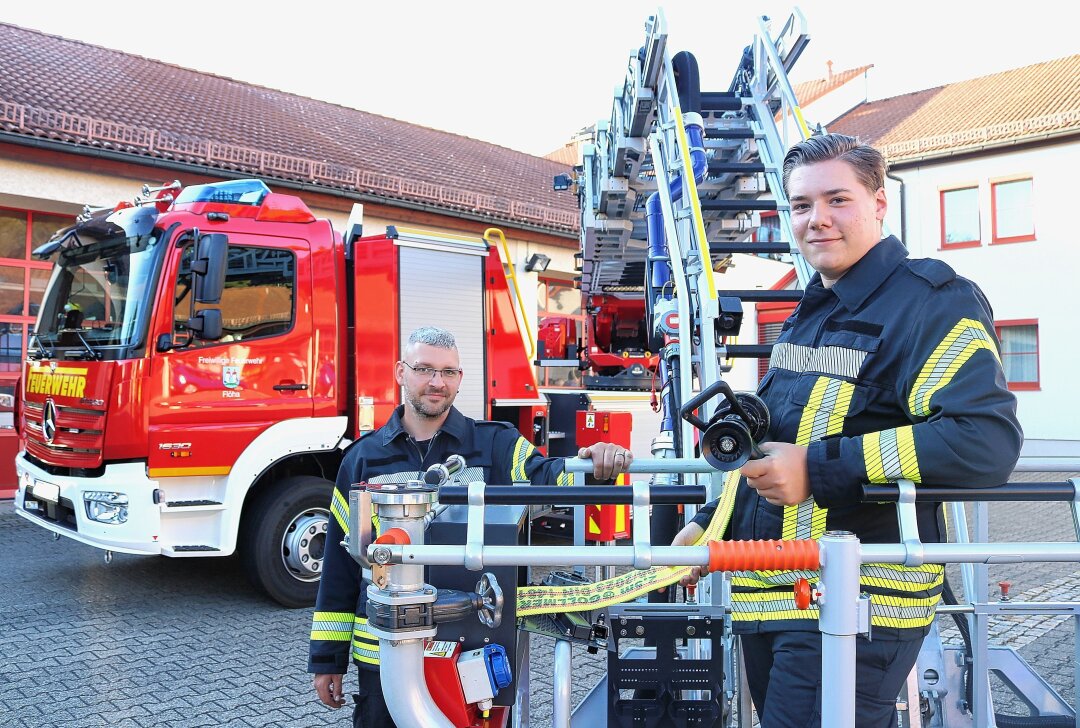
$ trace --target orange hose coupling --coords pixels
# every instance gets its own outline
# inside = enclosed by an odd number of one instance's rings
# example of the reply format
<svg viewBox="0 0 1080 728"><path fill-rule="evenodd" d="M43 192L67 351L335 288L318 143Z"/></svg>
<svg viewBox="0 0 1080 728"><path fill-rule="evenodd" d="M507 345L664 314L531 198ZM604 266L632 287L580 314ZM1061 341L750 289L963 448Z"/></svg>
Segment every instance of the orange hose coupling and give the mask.
<svg viewBox="0 0 1080 728"><path fill-rule="evenodd" d="M387 531L374 540L375 544L407 545L411 545L411 540L407 532L399 528L392 528Z"/></svg>
<svg viewBox="0 0 1080 728"><path fill-rule="evenodd" d="M752 570L756 571L773 570L816 569L820 567L818 542L809 540L764 540L708 542L710 572Z"/></svg>

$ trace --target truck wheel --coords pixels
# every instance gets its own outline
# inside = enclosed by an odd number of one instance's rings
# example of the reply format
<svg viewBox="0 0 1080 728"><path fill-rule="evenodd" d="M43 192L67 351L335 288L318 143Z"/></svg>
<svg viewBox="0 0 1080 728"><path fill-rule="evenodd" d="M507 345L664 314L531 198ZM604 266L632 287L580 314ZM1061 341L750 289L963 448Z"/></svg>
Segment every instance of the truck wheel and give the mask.
<svg viewBox="0 0 1080 728"><path fill-rule="evenodd" d="M308 607L315 603L322 568L333 483L315 476L295 476L276 482L259 494L244 518L240 533L241 559L249 578L273 599L288 608Z"/></svg>

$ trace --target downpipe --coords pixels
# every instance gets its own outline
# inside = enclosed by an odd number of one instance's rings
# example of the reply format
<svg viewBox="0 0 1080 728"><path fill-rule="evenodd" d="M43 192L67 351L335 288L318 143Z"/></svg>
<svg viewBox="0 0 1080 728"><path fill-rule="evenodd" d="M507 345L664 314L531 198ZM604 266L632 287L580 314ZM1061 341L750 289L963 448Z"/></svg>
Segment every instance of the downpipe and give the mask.
<svg viewBox="0 0 1080 728"><path fill-rule="evenodd" d="M396 725L423 728L456 728L435 705L428 689L423 670L424 646L422 639L411 639L395 641L380 638L380 674L384 698Z"/></svg>

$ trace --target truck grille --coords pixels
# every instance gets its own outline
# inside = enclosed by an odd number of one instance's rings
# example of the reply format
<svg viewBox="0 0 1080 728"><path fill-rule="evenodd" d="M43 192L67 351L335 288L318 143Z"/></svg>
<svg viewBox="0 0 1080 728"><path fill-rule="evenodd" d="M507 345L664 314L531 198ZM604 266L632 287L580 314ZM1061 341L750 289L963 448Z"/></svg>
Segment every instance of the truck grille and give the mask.
<svg viewBox="0 0 1080 728"><path fill-rule="evenodd" d="M96 468L102 464L103 457L105 410L55 405L55 431L51 443L46 440L43 427L44 403L24 402L23 421L27 452L38 460L52 465L76 468Z"/></svg>

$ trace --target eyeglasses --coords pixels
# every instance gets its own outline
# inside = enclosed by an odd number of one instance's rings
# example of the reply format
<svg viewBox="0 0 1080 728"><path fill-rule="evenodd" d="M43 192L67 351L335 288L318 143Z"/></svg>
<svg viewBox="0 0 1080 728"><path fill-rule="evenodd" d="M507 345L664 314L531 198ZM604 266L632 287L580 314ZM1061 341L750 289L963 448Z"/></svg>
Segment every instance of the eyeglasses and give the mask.
<svg viewBox="0 0 1080 728"><path fill-rule="evenodd" d="M444 381L451 382L456 381L462 374L462 370L457 368L449 368L439 369L423 366L414 366L404 361L400 362L422 378L432 380L436 374L441 375Z"/></svg>

